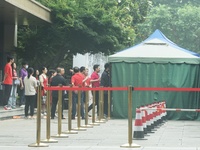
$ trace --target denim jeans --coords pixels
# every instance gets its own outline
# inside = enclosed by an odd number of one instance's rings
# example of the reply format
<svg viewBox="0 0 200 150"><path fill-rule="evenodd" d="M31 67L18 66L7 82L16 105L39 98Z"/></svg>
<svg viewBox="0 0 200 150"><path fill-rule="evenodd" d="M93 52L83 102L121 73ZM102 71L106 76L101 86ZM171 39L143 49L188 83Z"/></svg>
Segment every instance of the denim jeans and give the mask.
<svg viewBox="0 0 200 150"><path fill-rule="evenodd" d="M76 113L76 105L78 102L78 94L74 92L73 91L72 104L72 117L75 117ZM84 114L84 95L82 91L81 94L81 117L84 118L85 117Z"/></svg>
<svg viewBox="0 0 200 150"><path fill-rule="evenodd" d="M14 107L15 109L16 105L16 97L17 89L17 85L13 84L12 87L10 97L8 101L8 107L12 107L13 108Z"/></svg>

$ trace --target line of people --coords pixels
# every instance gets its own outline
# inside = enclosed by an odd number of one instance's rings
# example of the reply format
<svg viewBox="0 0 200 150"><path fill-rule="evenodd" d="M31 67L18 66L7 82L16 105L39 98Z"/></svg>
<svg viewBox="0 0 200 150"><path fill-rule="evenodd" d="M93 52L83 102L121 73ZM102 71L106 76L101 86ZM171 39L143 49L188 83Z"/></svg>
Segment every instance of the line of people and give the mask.
<svg viewBox="0 0 200 150"><path fill-rule="evenodd" d="M78 67L74 67L72 71L71 69L72 74L73 74L71 78L71 86L86 87L100 87L98 86L108 87L110 86L110 82L109 69L110 68L109 63L106 63L104 67L105 67L105 69L101 76L101 78L99 74L100 70L100 66L97 64L93 66L93 68L94 72L90 75L92 76L90 78L88 74L88 69L83 66L79 68ZM75 119L76 115L76 111L78 99L78 91L74 90L72 94L72 119ZM57 78L56 76L52 78L51 86L66 85L66 83L62 75L59 75L59 71L57 68ZM57 91L53 91L52 94L52 102L51 115L51 119L54 119L55 117L55 111L58 100L58 93ZM83 120L85 117L84 107L85 101L85 92L83 91L81 91L81 116ZM104 91L104 115L107 116L108 114L108 92L106 91ZM95 91L96 95L95 99L95 103L97 106L97 114L98 116L99 108L99 92L97 91ZM88 108L88 112L93 108L93 104L91 104ZM62 112L62 117L64 120L64 116ZM63 92L63 97L64 95L64 90Z"/></svg>
<svg viewBox="0 0 200 150"><path fill-rule="evenodd" d="M34 109L37 105L37 88L40 84L42 88L42 114L46 116L46 91L44 87L49 85L54 86L62 85L64 86L68 85L67 81L64 77L65 72L64 68L59 67L55 70L49 70L49 72L46 67L42 67L42 72L39 76L39 70L35 70L29 66L28 68L28 63L24 62L22 64L23 67L20 71L20 76L18 77L16 70L16 65L14 62L14 58L9 56L7 59L7 63L4 69L4 77L3 81L4 87L4 110L16 109L16 97L17 87L20 87L20 106L24 106L25 103L24 113L25 111L25 119L29 116L28 112L30 107L30 117L33 118L34 113ZM98 86L108 87L110 86L109 65L107 62L104 67L105 69L100 78L99 74L100 70L100 65L94 65L93 68L94 71L89 78L88 69L82 66L81 68L75 67L70 70L73 74L71 78L71 86L88 87L100 87ZM54 119L56 115L56 108L58 101L58 91L51 91L51 119ZM72 119L75 119L76 113L76 107L78 99L78 92L73 90L72 101ZM83 120L85 117L84 109L85 99L85 93L83 90L81 93L81 116ZM104 115L108 115L108 99L107 91L104 91ZM96 90L95 104L97 105L97 115L99 111L99 94ZM64 97L67 91L62 91L63 98L62 102L64 107ZM92 109L93 105L91 104L88 109L89 112ZM62 112L62 117L64 120L64 116ZM47 72L49 73L47 77Z"/></svg>

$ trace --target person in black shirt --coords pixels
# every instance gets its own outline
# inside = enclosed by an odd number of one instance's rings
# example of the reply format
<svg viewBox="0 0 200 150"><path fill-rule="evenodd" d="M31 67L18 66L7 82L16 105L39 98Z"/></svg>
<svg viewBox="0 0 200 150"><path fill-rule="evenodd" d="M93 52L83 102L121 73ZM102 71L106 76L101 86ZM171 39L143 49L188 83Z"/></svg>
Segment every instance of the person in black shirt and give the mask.
<svg viewBox="0 0 200 150"><path fill-rule="evenodd" d="M110 66L109 63L106 63L104 66L105 69L101 76L100 86L107 87L111 86L110 85L110 81L109 70ZM104 113L107 117L108 113L108 91L104 91Z"/></svg>
<svg viewBox="0 0 200 150"><path fill-rule="evenodd" d="M59 68L59 66L56 71L57 71L57 75L53 77L51 82L51 86L57 86L61 85L65 86L66 84L66 79L62 76L63 70L63 68ZM54 119L55 115L56 108L58 101L58 91L53 90L52 93L52 100L51 115L51 119ZM62 119L64 119L63 113L63 109L64 105L63 107L64 99L64 91L62 91Z"/></svg>

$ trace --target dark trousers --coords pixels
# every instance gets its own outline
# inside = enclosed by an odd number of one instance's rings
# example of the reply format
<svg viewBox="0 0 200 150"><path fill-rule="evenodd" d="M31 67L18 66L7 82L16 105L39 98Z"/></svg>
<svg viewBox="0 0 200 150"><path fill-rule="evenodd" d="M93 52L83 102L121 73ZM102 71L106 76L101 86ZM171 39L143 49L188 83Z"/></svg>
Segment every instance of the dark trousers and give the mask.
<svg viewBox="0 0 200 150"><path fill-rule="evenodd" d="M37 98L38 94L36 93L35 97L34 108L37 108Z"/></svg>
<svg viewBox="0 0 200 150"><path fill-rule="evenodd" d="M20 105L24 105L26 100L25 95L25 88L21 89L20 90Z"/></svg>
<svg viewBox="0 0 200 150"><path fill-rule="evenodd" d="M107 115L108 115L108 94L105 94L104 92L104 114Z"/></svg>
<svg viewBox="0 0 200 150"><path fill-rule="evenodd" d="M3 105L7 105L8 103L8 101L10 97L12 86L13 85L5 84L4 85L4 98Z"/></svg>
<svg viewBox="0 0 200 150"><path fill-rule="evenodd" d="M51 114L51 118L54 118L55 116L56 108L58 101L58 97L52 97L52 101ZM64 103L64 99L62 99L62 116L63 118L63 113Z"/></svg>
<svg viewBox="0 0 200 150"><path fill-rule="evenodd" d="M25 98L26 96L25 109L25 117L29 116L28 115L29 108L30 106L30 116L33 116L34 114L34 107L35 99L35 95L27 96L26 94Z"/></svg>
<svg viewBox="0 0 200 150"><path fill-rule="evenodd" d="M97 114L99 114L99 92L97 91L95 91L95 106L97 106ZM92 108L93 110L93 104L91 104L88 108L88 113Z"/></svg>

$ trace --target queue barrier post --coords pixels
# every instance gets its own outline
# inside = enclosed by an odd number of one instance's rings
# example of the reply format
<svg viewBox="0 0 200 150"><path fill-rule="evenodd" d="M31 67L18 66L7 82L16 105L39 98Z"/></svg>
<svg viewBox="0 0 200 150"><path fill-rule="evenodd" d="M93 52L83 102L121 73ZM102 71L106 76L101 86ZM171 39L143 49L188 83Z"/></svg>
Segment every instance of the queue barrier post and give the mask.
<svg viewBox="0 0 200 150"><path fill-rule="evenodd" d="M46 102L47 102L46 105L47 114L46 121L46 139L41 141L41 142L46 143L57 143L58 141L54 139L51 138L50 133L50 122L51 124L50 119L51 114L50 109L51 111L50 103L51 93L48 89L47 91L46 95L47 93Z"/></svg>
<svg viewBox="0 0 200 150"><path fill-rule="evenodd" d="M103 112L104 114L103 109L103 91L101 90L97 91L99 92L99 108L98 121L95 122L100 123L105 123L105 120L103 118Z"/></svg>
<svg viewBox="0 0 200 150"><path fill-rule="evenodd" d="M93 100L92 105L92 109L93 107L92 112L92 123L90 123L90 125L97 126L101 125L100 124L96 122L95 121L95 117L96 119L95 114L95 107L96 101L95 103L96 99L96 91L93 91L93 95L92 102Z"/></svg>
<svg viewBox="0 0 200 150"><path fill-rule="evenodd" d="M64 131L63 133L72 134L77 134L78 132L77 131L73 131L72 128L72 91L71 90L67 92L70 93L68 95L68 99L69 97L68 102L68 131Z"/></svg>
<svg viewBox="0 0 200 150"><path fill-rule="evenodd" d="M77 128L75 128L72 130L79 131L86 131L86 128L82 128L81 125L81 117L80 119L81 111L81 95L82 91L78 90L78 102L77 106L78 104L77 111L77 116L78 114L77 119Z"/></svg>
<svg viewBox="0 0 200 150"><path fill-rule="evenodd" d="M41 134L41 86L38 86L37 91L38 91L37 100L37 122L36 137L36 143L34 143L27 146L29 147L46 147L50 146L44 143L42 143L40 142Z"/></svg>
<svg viewBox="0 0 200 150"><path fill-rule="evenodd" d="M102 120L105 124L106 120L105 118L104 120L104 108L105 110L104 105L104 90L103 90L100 92L101 96L101 100L100 98L101 102L101 110L102 108L101 113L101 122ZM102 86L102 88L103 88L103 87Z"/></svg>
<svg viewBox="0 0 200 150"><path fill-rule="evenodd" d="M89 98L89 91L84 91L85 93L85 125L84 125L81 127L88 128L93 128L93 126L88 124L88 112Z"/></svg>
<svg viewBox="0 0 200 150"><path fill-rule="evenodd" d="M112 91L108 90L108 119L107 117L108 120L111 119L111 102L110 95L111 97L111 92Z"/></svg>
<svg viewBox="0 0 200 150"><path fill-rule="evenodd" d="M68 135L64 134L62 134L62 130L61 132L62 128L62 120L61 122L62 118L62 90L58 90L58 134L51 137L62 138L68 138ZM60 87L63 85L59 85Z"/></svg>
<svg viewBox="0 0 200 150"><path fill-rule="evenodd" d="M120 146L122 148L138 148L142 146L132 143L132 86L128 86L128 143Z"/></svg>

